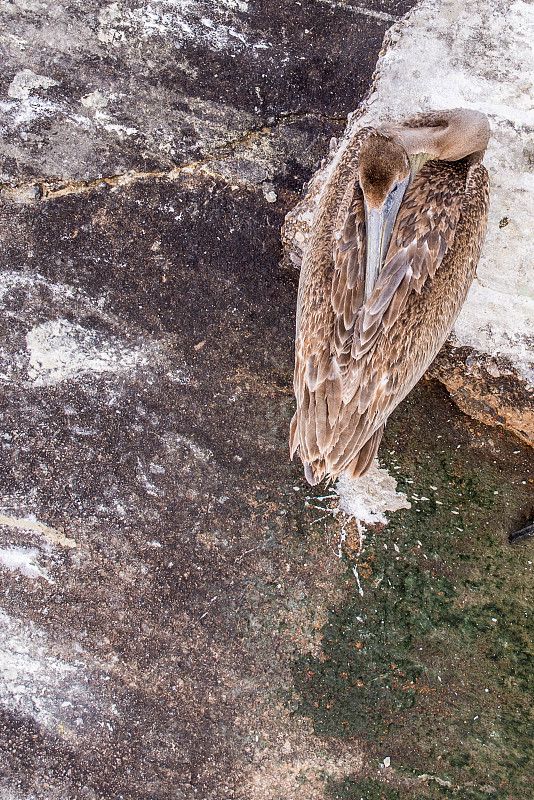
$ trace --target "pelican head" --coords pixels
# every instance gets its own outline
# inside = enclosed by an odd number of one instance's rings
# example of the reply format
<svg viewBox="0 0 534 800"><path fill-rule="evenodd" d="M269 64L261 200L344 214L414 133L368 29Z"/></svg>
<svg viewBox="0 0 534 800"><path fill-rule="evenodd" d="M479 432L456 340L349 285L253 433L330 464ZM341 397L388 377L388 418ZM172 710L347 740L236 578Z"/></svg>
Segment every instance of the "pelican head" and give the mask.
<svg viewBox="0 0 534 800"><path fill-rule="evenodd" d="M371 135L362 143L359 155L359 182L364 196L366 231L366 258L365 301L371 294L388 249L395 221L405 192L411 177L411 164L405 149L388 135L377 132Z"/></svg>
<svg viewBox="0 0 534 800"><path fill-rule="evenodd" d="M359 181L364 196L366 231L366 251L365 302L370 297L388 250L395 222L405 191L416 174L428 160L434 159L454 161L467 158L473 163L481 160L488 143L490 132L489 124L485 115L477 111L468 109L455 109L444 111L432 111L410 117L395 124L386 124L379 127L362 142L359 157Z"/></svg>

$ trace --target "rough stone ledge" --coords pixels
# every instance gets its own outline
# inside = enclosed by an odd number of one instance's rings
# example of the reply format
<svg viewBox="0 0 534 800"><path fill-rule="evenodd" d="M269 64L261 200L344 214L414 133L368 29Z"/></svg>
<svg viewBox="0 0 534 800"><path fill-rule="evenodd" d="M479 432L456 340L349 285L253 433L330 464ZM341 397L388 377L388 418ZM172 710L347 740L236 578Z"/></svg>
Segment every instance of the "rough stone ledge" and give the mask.
<svg viewBox="0 0 534 800"><path fill-rule="evenodd" d="M523 380L509 360L498 356L491 356L477 352L470 347L457 347L451 342L447 342L431 367L428 374L444 384L455 402L464 413L491 426L501 426L509 430L529 444L534 444L534 404L533 389Z"/></svg>

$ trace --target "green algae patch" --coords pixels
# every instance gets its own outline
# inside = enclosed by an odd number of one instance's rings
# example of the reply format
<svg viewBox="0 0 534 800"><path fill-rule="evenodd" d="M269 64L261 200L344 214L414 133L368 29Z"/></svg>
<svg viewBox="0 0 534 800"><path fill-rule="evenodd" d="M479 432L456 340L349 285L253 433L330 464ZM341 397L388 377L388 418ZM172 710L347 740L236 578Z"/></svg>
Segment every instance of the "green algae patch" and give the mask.
<svg viewBox="0 0 534 800"><path fill-rule="evenodd" d="M415 797L427 798L431 800L470 800L488 800L489 796L495 798L496 794L490 791L493 787L485 787L484 791L471 787L462 787L461 793L443 781L441 785L434 779L423 776L423 780L416 786L407 782L401 787L393 788L386 779L375 779L365 778L357 780L347 779L341 782L330 783L327 789L329 798L333 800L411 800Z"/></svg>
<svg viewBox="0 0 534 800"><path fill-rule="evenodd" d="M411 509L395 513L386 528L368 530L357 568L364 596L358 594L350 562L346 578L350 589L345 603L332 610L323 631L322 652L316 657L304 656L293 667L299 699L298 714L312 719L316 733L323 737L353 737L363 742L370 761L366 785L350 781L329 787L333 798L428 797L496 798L503 800L534 797L534 710L534 633L532 600L534 585L534 540L511 546L507 536L533 515L534 452L503 431L478 425L461 414L438 387L426 381L417 389L392 418L379 455L412 503ZM388 785L373 777L385 757L389 758Z"/></svg>
<svg viewBox="0 0 534 800"><path fill-rule="evenodd" d="M331 784L329 793L331 797L337 800L403 800L408 795L401 795L398 790L392 788L383 782L365 778L360 780L351 780L349 779L337 784Z"/></svg>

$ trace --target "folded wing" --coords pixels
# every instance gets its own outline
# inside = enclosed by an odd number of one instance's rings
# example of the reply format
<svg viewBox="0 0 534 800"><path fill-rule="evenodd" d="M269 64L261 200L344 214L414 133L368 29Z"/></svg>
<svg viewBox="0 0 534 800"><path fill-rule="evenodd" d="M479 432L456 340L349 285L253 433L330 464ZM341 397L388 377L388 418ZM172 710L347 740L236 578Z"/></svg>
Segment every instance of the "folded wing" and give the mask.
<svg viewBox="0 0 534 800"><path fill-rule="evenodd" d="M409 390L435 355L431 345L427 361L414 380L410 372L410 343L395 326L414 300L432 289L432 282L444 259L453 246L463 207L468 166L461 170L447 162L429 162L414 179L407 191L399 212L387 256L371 296L363 303L365 268L365 217L362 191L355 175L349 178L337 211L330 222L325 215L321 224L331 227L326 231L331 243L331 291L327 309L303 308L298 323L296 346L295 389L297 409L291 428L290 445L292 456L298 446L310 483L318 482L326 474L334 476L346 470L356 476L366 471L376 453L387 417Z"/></svg>

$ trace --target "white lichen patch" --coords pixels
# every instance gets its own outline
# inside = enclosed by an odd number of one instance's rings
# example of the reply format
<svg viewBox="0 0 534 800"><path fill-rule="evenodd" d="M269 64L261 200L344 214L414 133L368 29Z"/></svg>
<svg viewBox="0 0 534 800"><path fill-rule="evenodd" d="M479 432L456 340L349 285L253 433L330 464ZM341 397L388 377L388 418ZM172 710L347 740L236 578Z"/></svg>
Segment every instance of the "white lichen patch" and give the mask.
<svg viewBox="0 0 534 800"><path fill-rule="evenodd" d="M61 103L55 102L42 95L50 88L59 84L56 80L48 76L38 74L29 69L24 69L16 72L7 89L8 100L0 99L0 110L2 117L2 130L5 148L9 151L13 144L8 135L25 128L31 127L36 120L49 119L64 115L64 110Z"/></svg>
<svg viewBox="0 0 534 800"><path fill-rule="evenodd" d="M47 76L37 74L29 69L25 69L16 73L8 88L8 97L21 100L29 97L32 90L41 88L46 89L52 86L58 85L57 81Z"/></svg>
<svg viewBox="0 0 534 800"><path fill-rule="evenodd" d="M189 373L184 369L177 368L169 371L166 374L166 376L170 382L180 385L188 385L191 383L191 379Z"/></svg>
<svg viewBox="0 0 534 800"><path fill-rule="evenodd" d="M31 125L35 120L55 117L62 114L62 110L59 104L40 97L30 96L21 100L3 101L0 102L0 110L3 116L2 123L5 133L16 131L19 128Z"/></svg>
<svg viewBox="0 0 534 800"><path fill-rule="evenodd" d="M384 469L380 468L376 459L370 469L364 476L355 480L351 479L344 474L337 480L335 488L339 498L339 507L342 512L367 525L378 524L387 524L387 518L384 512L394 512L404 508L409 509L411 505L405 494L397 491L397 481Z"/></svg>
<svg viewBox="0 0 534 800"><path fill-rule="evenodd" d="M47 571L37 562L40 555L38 550L34 548L12 547L7 548L0 548L0 565L11 571L17 571L26 577L32 579L44 579L50 584L54 583L53 579L49 576Z"/></svg>
<svg viewBox="0 0 534 800"><path fill-rule="evenodd" d="M109 103L109 98L98 90L96 90L83 96L80 101L83 107L90 109L101 109L106 107Z"/></svg>
<svg viewBox="0 0 534 800"><path fill-rule="evenodd" d="M56 735L71 739L75 737L77 729L83 732L86 719L96 715L102 718L102 724L107 724L111 716L102 709L102 703L94 695L82 660L66 661L52 653L52 647L45 633L29 621L19 621L0 610L0 701L4 707L18 714L32 719L41 727Z"/></svg>
<svg viewBox="0 0 534 800"><path fill-rule="evenodd" d="M147 343L145 336L140 345L124 336L124 322L107 310L108 302L106 295L91 298L82 290L66 284L50 282L40 274L8 271L0 275L0 311L10 322L0 352L0 380L11 383L19 383L29 379L36 386L45 386L90 374L115 373L122 374L135 368L153 365L160 352L160 345L156 342ZM74 303L82 319L86 315L101 321L96 330L65 320ZM36 325L36 320L48 317L50 321Z"/></svg>
<svg viewBox="0 0 534 800"><path fill-rule="evenodd" d="M164 440L166 445L170 451L174 452L181 446L189 450L197 461L208 462L213 459L213 453L210 449L201 447L193 440L185 436L178 434L165 436Z"/></svg>
<svg viewBox="0 0 534 800"><path fill-rule="evenodd" d="M130 44L135 40L147 40L159 37L172 41L178 49L185 42L204 45L215 51L221 50L264 49L271 47L271 43L257 38L252 35L242 17L248 11L248 3L241 0L226 0L216 4L200 0L154 0L135 9L123 2L112 2L100 10L98 19L99 25L97 36L102 44L118 47Z"/></svg>
<svg viewBox="0 0 534 800"><path fill-rule="evenodd" d="M138 129L134 127L130 127L107 121L108 117L98 119L103 128L108 132L117 134L121 138L124 136L131 136L138 133Z"/></svg>
<svg viewBox="0 0 534 800"><path fill-rule="evenodd" d="M11 297L15 295L19 296L23 293L27 299L25 305L32 308L38 306L40 297L43 292L50 295L55 299L61 297L68 301L74 299L74 289L67 284L52 283L41 275L33 273L25 273L7 270L0 273L0 305L3 314L21 317L20 306L14 314L11 310L9 302Z"/></svg>
<svg viewBox="0 0 534 800"><path fill-rule="evenodd" d="M147 475L140 458L137 458L137 478L140 483L148 494L157 497L162 496L166 493L154 483ZM158 474L157 467L155 471L149 467L150 471L154 474Z"/></svg>
<svg viewBox="0 0 534 800"><path fill-rule="evenodd" d="M98 375L105 373L123 373L140 367L147 366L150 362L150 353L147 347L136 347L115 336L102 334L62 319L58 319L37 326L27 333L26 342L29 355L28 375L34 386L50 386L66 380L76 380L87 374Z"/></svg>

